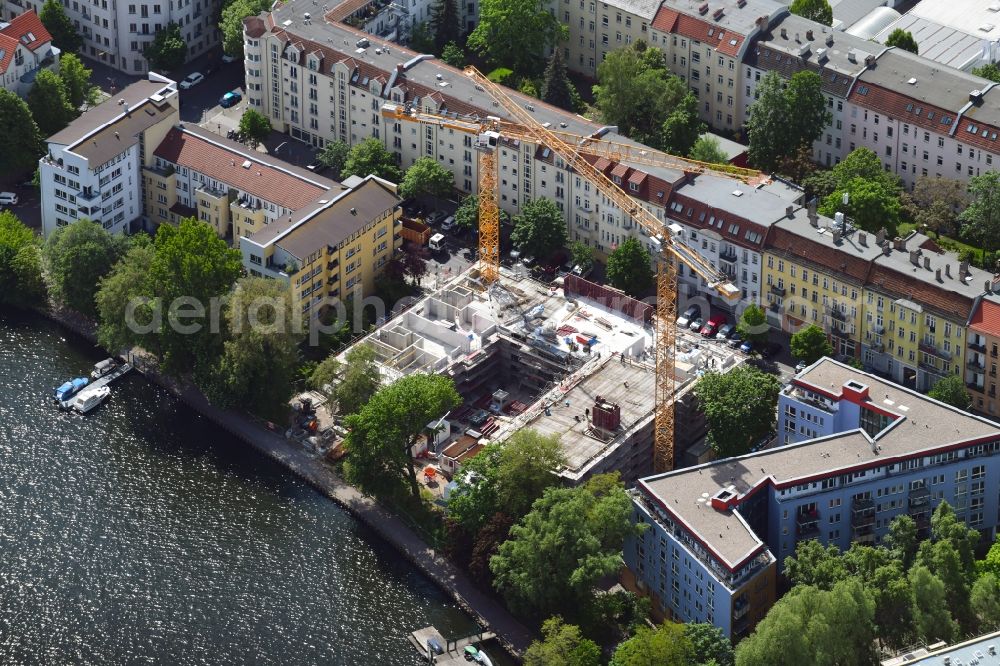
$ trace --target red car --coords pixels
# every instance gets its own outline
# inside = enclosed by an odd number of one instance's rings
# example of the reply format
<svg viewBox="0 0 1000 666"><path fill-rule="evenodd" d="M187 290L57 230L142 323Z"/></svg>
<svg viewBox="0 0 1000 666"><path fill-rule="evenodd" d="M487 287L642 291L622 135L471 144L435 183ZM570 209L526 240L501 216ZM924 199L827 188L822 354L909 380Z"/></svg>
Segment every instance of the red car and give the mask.
<svg viewBox="0 0 1000 666"><path fill-rule="evenodd" d="M710 318L701 329L700 333L702 336L711 338L715 336L721 326L725 324L727 319L722 315L715 315Z"/></svg>

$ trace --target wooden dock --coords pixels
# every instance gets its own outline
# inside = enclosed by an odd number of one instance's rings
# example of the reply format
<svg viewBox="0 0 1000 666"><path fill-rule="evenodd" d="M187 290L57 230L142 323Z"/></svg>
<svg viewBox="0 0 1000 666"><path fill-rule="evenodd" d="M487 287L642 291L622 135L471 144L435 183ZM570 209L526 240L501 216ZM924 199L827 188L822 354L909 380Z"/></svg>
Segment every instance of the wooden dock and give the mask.
<svg viewBox="0 0 1000 666"><path fill-rule="evenodd" d="M410 633L409 639L425 661L441 666L454 666L467 663L464 657L464 650L467 646L480 644L496 637L494 633L489 631L477 633L458 639L446 640L435 627L429 626ZM431 654L427 644L431 640L435 641L444 650L443 654Z"/></svg>
<svg viewBox="0 0 1000 666"><path fill-rule="evenodd" d="M130 372L134 368L131 364L126 362L118 366L111 372L94 381L94 382L88 385L90 388L107 386Z"/></svg>

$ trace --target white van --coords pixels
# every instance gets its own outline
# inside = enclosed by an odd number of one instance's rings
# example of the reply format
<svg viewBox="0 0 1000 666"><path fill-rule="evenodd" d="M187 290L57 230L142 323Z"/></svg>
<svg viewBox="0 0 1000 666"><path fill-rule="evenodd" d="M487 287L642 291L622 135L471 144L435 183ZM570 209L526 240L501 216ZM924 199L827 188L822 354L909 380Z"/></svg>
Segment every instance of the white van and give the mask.
<svg viewBox="0 0 1000 666"><path fill-rule="evenodd" d="M444 234L440 233L436 233L429 239L428 246L431 251L438 251L444 248L445 240Z"/></svg>
<svg viewBox="0 0 1000 666"><path fill-rule="evenodd" d="M18 196L16 193L8 192L0 192L0 205L12 205L18 203Z"/></svg>

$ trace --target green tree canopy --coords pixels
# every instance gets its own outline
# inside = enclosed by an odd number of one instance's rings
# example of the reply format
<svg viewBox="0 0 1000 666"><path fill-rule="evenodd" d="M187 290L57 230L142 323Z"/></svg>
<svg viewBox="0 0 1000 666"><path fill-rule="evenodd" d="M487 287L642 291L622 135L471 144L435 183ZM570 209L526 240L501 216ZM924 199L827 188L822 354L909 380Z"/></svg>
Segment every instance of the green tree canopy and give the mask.
<svg viewBox="0 0 1000 666"><path fill-rule="evenodd" d="M564 216L555 203L548 199L538 198L531 201L522 207L522 213L514 218L514 228L510 237L514 246L523 252L533 255L539 259L547 259L557 250L565 246L568 238L567 230Z"/></svg>
<svg viewBox="0 0 1000 666"><path fill-rule="evenodd" d="M883 544L892 553L894 558L901 562L904 568L909 569L915 557L918 543L916 523L911 516L904 514L897 516L891 521L888 532L883 540Z"/></svg>
<svg viewBox="0 0 1000 666"><path fill-rule="evenodd" d="M38 73L27 97L27 102L33 116L41 132L47 136L51 136L67 126L70 121L78 115L76 109L71 105L62 81L57 74L47 69L42 69Z"/></svg>
<svg viewBox="0 0 1000 666"><path fill-rule="evenodd" d="M474 194L464 198L455 213L455 222L457 226L469 230L473 230L478 229L479 221L479 197ZM509 217L505 211L499 210L500 221L504 223L508 221Z"/></svg>
<svg viewBox="0 0 1000 666"><path fill-rule="evenodd" d="M524 653L524 666L599 666L601 662L600 648L595 642L583 636L578 626L564 623L559 616L547 619L542 626L542 639L534 641Z"/></svg>
<svg viewBox="0 0 1000 666"><path fill-rule="evenodd" d="M970 179L968 186L970 203L959 216L962 227L962 238L968 242L994 253L1000 248L1000 172L988 171L983 174Z"/></svg>
<svg viewBox="0 0 1000 666"><path fill-rule="evenodd" d="M169 72L175 71L184 64L187 54L187 44L182 36L179 24L170 21L164 29L156 33L155 39L146 46L144 55L149 62L151 68Z"/></svg>
<svg viewBox="0 0 1000 666"><path fill-rule="evenodd" d="M809 664L817 666L831 666L878 663L874 653L873 633L874 603L857 580L843 580L828 591L809 586L796 586L773 606L751 635L738 644L736 650L736 666L773 666L777 664Z"/></svg>
<svg viewBox="0 0 1000 666"><path fill-rule="evenodd" d="M395 156L386 149L379 139L371 137L353 146L349 151L345 165L341 175L345 178L355 175L363 178L371 174L393 183L400 183L403 174L397 165Z"/></svg>
<svg viewBox="0 0 1000 666"><path fill-rule="evenodd" d="M775 423L777 399L782 384L775 376L761 371L754 367L745 365L724 373L709 372L702 376L695 385L695 393L708 422L707 441L719 457L729 457L748 453L754 444L773 431Z"/></svg>
<svg viewBox="0 0 1000 666"><path fill-rule="evenodd" d="M945 403L963 410L969 410L972 404L972 400L960 375L948 375L938 380L931 388L928 392L928 396Z"/></svg>
<svg viewBox="0 0 1000 666"><path fill-rule="evenodd" d="M340 375L342 371L342 366L335 356L331 354L326 358L315 366L309 376L306 383L308 388L315 390L322 391L328 386L332 387L336 380Z"/></svg>
<svg viewBox="0 0 1000 666"><path fill-rule="evenodd" d="M735 655L732 643L729 638L725 636L720 628L710 623L689 623L684 625L684 637L690 642L692 666L734 666L735 660Z"/></svg>
<svg viewBox="0 0 1000 666"><path fill-rule="evenodd" d="M99 89L91 83L92 70L86 68L76 55L69 53L61 55L58 75L62 82L70 104L77 111L84 105L93 105L97 101Z"/></svg>
<svg viewBox="0 0 1000 666"><path fill-rule="evenodd" d="M977 575L982 576L990 572L1000 580L1000 539L997 539L991 546L984 559L976 562L976 569Z"/></svg>
<svg viewBox="0 0 1000 666"><path fill-rule="evenodd" d="M755 342L765 342L768 338L770 327L766 319L766 315L762 308L754 304L750 304L743 311L737 324L737 330L743 339Z"/></svg>
<svg viewBox="0 0 1000 666"><path fill-rule="evenodd" d="M827 0L793 0L789 8L790 13L804 17L823 24L827 26L832 26L833 18L833 14L831 6Z"/></svg>
<svg viewBox="0 0 1000 666"><path fill-rule="evenodd" d="M38 241L33 232L26 226L10 211L0 211L0 305L12 305L22 307L41 305L44 301L45 291L42 279L41 254Z"/></svg>
<svg viewBox="0 0 1000 666"><path fill-rule="evenodd" d="M229 0L223 5L219 25L222 36L223 52L231 56L238 57L243 56L243 20L248 17L257 15L269 8L271 3L266 0Z"/></svg>
<svg viewBox="0 0 1000 666"><path fill-rule="evenodd" d="M701 134L706 130L706 124L700 120L698 113L698 98L689 90L686 95L678 102L665 119L662 129L661 148L667 152L681 156L689 154L697 143Z"/></svg>
<svg viewBox="0 0 1000 666"><path fill-rule="evenodd" d="M10 174L25 173L37 167L38 159L43 151L40 131L26 102L10 91L0 87L0 173Z"/></svg>
<svg viewBox="0 0 1000 666"><path fill-rule="evenodd" d="M358 413L377 391L381 383L381 378L377 361L377 355L374 348L367 344L360 344L353 347L345 356L345 363L340 381L335 387L334 396L337 401L339 413L345 415Z"/></svg>
<svg viewBox="0 0 1000 666"><path fill-rule="evenodd" d="M380 493L395 491L406 482L414 498L419 498L419 486L412 454L413 448L430 423L461 403L461 398L455 390L452 380L446 376L415 373L404 377L378 390L360 410L345 420L350 432L345 441L348 465L345 469L349 481L358 485L367 492Z"/></svg>
<svg viewBox="0 0 1000 666"><path fill-rule="evenodd" d="M548 49L565 40L569 31L556 17L542 0L482 0L480 4L479 21L467 40L467 47L483 56L492 63L510 67L521 75L532 76L540 73L543 60L540 56Z"/></svg>
<svg viewBox="0 0 1000 666"><path fill-rule="evenodd" d="M43 254L51 293L55 298L71 308L90 316L98 314L95 298L101 280L124 255L129 242L122 236L112 236L99 224L83 219L58 229L47 239Z"/></svg>
<svg viewBox="0 0 1000 666"><path fill-rule="evenodd" d="M750 161L759 168L774 171L786 156L793 154L802 146L810 146L822 133L825 127L831 123L832 115L827 109L826 100L822 92L820 77L809 69L793 74L787 85L776 72L767 72L758 87L759 97L750 108L750 117L747 123Z"/></svg>
<svg viewBox="0 0 1000 666"><path fill-rule="evenodd" d="M458 0L437 0L431 10L429 25L437 51L442 52L448 44L457 45L461 40L462 35L461 22Z"/></svg>
<svg viewBox="0 0 1000 666"><path fill-rule="evenodd" d="M872 181L859 177L855 177L843 184L823 200L818 209L820 214L833 218L836 212L844 212L858 227L875 234L881 227L890 230L890 234L894 234L900 219L901 208L899 190L882 182ZM845 193L848 197L848 204L842 203Z"/></svg>
<svg viewBox="0 0 1000 666"><path fill-rule="evenodd" d="M606 275L610 283L617 288L621 289L631 296L640 296L650 288L653 283L654 276L649 251L635 238L629 237L610 253L607 260Z"/></svg>
<svg viewBox="0 0 1000 666"><path fill-rule="evenodd" d="M79 51L83 44L82 40L65 11L61 3L57 0L45 0L39 15L41 21L53 39L53 44L64 53L75 53Z"/></svg>
<svg viewBox="0 0 1000 666"><path fill-rule="evenodd" d="M618 571L625 537L637 529L630 522L631 502L616 474L595 476L581 486L573 488L549 487L526 516L510 529L510 538L502 544L489 565L495 576L494 584L514 610L535 618L561 614L568 617L577 615L591 603L594 583L604 576Z"/></svg>
<svg viewBox="0 0 1000 666"><path fill-rule="evenodd" d="M593 267L595 259L595 253L592 247L580 241L575 241L570 245L571 260L574 266L579 266L584 273Z"/></svg>
<svg viewBox="0 0 1000 666"><path fill-rule="evenodd" d="M702 162L718 164L728 164L728 158L726 154L722 149L717 139L707 135L703 135L697 139L688 154L688 158Z"/></svg>
<svg viewBox="0 0 1000 666"><path fill-rule="evenodd" d="M152 335L146 336L139 334L128 325L129 304L134 299L153 297L149 274L156 253L152 242L140 240L142 236L137 236L132 241L126 254L99 283L99 289L95 297L98 315L98 342L106 349L116 352L140 343L147 349L154 352L158 351L158 344ZM133 319L144 324L152 322L149 307L138 308Z"/></svg>
<svg viewBox="0 0 1000 666"><path fill-rule="evenodd" d="M239 130L244 136L249 137L254 146L266 140L271 133L272 129L269 119L265 115L253 108L247 108L242 115L239 124Z"/></svg>
<svg viewBox="0 0 1000 666"><path fill-rule="evenodd" d="M572 111L576 109L578 97L573 84L568 77L568 73L562 48L554 48L545 70L541 90L541 100L563 109Z"/></svg>
<svg viewBox="0 0 1000 666"><path fill-rule="evenodd" d="M834 350L827 337L826 333L818 326L813 323L792 334L790 341L790 348L794 357L810 365L821 358L832 355Z"/></svg>
<svg viewBox="0 0 1000 666"><path fill-rule="evenodd" d="M424 197L445 198L454 190L454 179L453 174L432 157L422 157L417 159L411 167L407 169L399 186L399 194L405 198Z"/></svg>
<svg viewBox="0 0 1000 666"><path fill-rule="evenodd" d="M608 666L643 666L655 664L659 666L688 666L692 663L693 647L685 631L685 625L668 621L653 629L646 626L639 626L632 637L618 645Z"/></svg>
<svg viewBox="0 0 1000 666"><path fill-rule="evenodd" d="M910 570L909 577L913 593L913 615L915 631L920 638L928 643L936 642L940 640L950 642L959 629L953 619L947 605L947 595L944 583L925 566L917 565Z"/></svg>
<svg viewBox="0 0 1000 666"><path fill-rule="evenodd" d="M444 47L441 53L441 60L450 66L461 69L466 65L466 57L464 52L458 44L453 41L449 41Z"/></svg>
<svg viewBox="0 0 1000 666"><path fill-rule="evenodd" d="M664 125L675 110L680 114L671 121L671 140L686 142L691 128L689 114L690 108L689 89L682 81L667 70L663 53L658 49L647 48L644 42L636 43L610 52L598 68L598 85L594 86L595 104L604 123L617 126L620 133L642 143L658 148L665 146ZM683 146L685 152L691 145Z"/></svg>
<svg viewBox="0 0 1000 666"><path fill-rule="evenodd" d="M982 66L971 69L972 74L989 80L995 82L1000 82L1000 67L995 63L988 63Z"/></svg>
<svg viewBox="0 0 1000 666"><path fill-rule="evenodd" d="M961 181L950 178L919 176L912 191L903 193L901 199L903 212L920 227L946 235L956 235L958 214L969 204L966 189L966 184Z"/></svg>
<svg viewBox="0 0 1000 666"><path fill-rule="evenodd" d="M227 299L225 310L226 338L221 356L217 360L210 381L203 386L211 402L224 407L247 409L258 415L277 418L285 413L285 404L290 396L298 360L298 346L303 337L300 328L294 325L295 315L290 287L282 282L266 278L247 277L240 279Z"/></svg>
<svg viewBox="0 0 1000 666"><path fill-rule="evenodd" d="M327 142L324 147L317 156L317 160L324 166L332 170L331 178L339 180L345 167L350 150L350 146L345 142L338 140Z"/></svg>
<svg viewBox="0 0 1000 666"><path fill-rule="evenodd" d="M847 578L847 571L839 549L835 544L829 544L825 546L815 539L809 539L798 542L794 556L790 556L785 559L785 574L793 584L811 586L825 590L831 590L836 583Z"/></svg>
<svg viewBox="0 0 1000 666"><path fill-rule="evenodd" d="M889 35L885 42L885 46L893 46L917 55L919 49L918 45L911 32L896 27Z"/></svg>
<svg viewBox="0 0 1000 666"><path fill-rule="evenodd" d="M973 585L971 592L971 607L977 621L983 629L994 629L1000 625L1000 582L994 573L986 573L977 579Z"/></svg>

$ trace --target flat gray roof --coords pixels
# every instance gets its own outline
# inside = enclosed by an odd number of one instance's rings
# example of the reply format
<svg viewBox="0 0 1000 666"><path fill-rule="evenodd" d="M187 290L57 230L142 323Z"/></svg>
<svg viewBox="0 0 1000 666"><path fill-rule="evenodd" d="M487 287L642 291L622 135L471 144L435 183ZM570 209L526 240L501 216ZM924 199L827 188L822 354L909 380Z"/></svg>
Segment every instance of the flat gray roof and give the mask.
<svg viewBox="0 0 1000 666"><path fill-rule="evenodd" d="M849 28L877 8L883 6L887 6L891 0L833 0L830 4L832 9L834 20L841 22L844 28Z"/></svg>
<svg viewBox="0 0 1000 666"><path fill-rule="evenodd" d="M705 4L705 0L664 0L663 5L695 19L709 23L714 26L735 31L741 35L748 36L756 30L756 20L762 16L771 17L784 10L787 4L778 2L774 0L748 0L741 8L736 0L709 0L709 9L705 15L701 15L698 10L701 5ZM720 20L714 19L713 14L718 9L724 9L724 14Z"/></svg>
<svg viewBox="0 0 1000 666"><path fill-rule="evenodd" d="M876 265L887 267L906 275L907 280L912 280L940 287L950 292L970 298L974 298L984 293L986 280L992 281L993 273L969 265L968 276L964 281L959 279L959 261L955 253L941 253L928 249L921 250L917 265L911 262L909 250L915 250L929 243L934 244L933 240L922 234L917 233L907 237L907 251L894 250L888 255L880 253L875 260ZM947 274L944 267L950 263L951 278ZM942 279L938 282L937 269L941 269ZM929 260L929 268L925 266L925 258Z"/></svg>
<svg viewBox="0 0 1000 666"><path fill-rule="evenodd" d="M935 62L899 49L892 48L886 51L876 60L875 66L866 70L860 76L858 80L876 85L910 98L918 100L957 113L968 103L970 91L981 90L990 82L965 72L942 66ZM908 83L912 79L916 79L915 83Z"/></svg>
<svg viewBox="0 0 1000 666"><path fill-rule="evenodd" d="M675 189L675 193L687 196L714 208L732 212L749 221L767 227L786 216L787 207L792 204L785 198L763 188L758 188L733 180L715 177L706 179L699 175L691 183L687 183ZM735 192L741 193L736 197Z"/></svg>
<svg viewBox="0 0 1000 666"><path fill-rule="evenodd" d="M662 0L607 0L606 4L610 7L623 10L651 21L660 7Z"/></svg>
<svg viewBox="0 0 1000 666"><path fill-rule="evenodd" d="M68 149L72 152L86 158L92 168L98 167L139 142L139 134L169 117L175 110L165 101L158 105L151 101L144 101L129 110L127 114L113 121L97 131L88 133L82 140L69 145ZM121 113L125 113L123 106Z"/></svg>
<svg viewBox="0 0 1000 666"><path fill-rule="evenodd" d="M904 15L879 33L875 38L883 43L895 29L901 29L912 34L918 45L921 57L958 69L974 66L979 59L982 51L982 38L919 16L911 12Z"/></svg>
<svg viewBox="0 0 1000 666"><path fill-rule="evenodd" d="M144 101L154 94L162 91L173 84L158 81L140 80L128 86L101 104L85 111L66 127L48 138L49 142L63 145L67 145L79 140L123 114L126 106L132 108ZM120 104L120 100L125 100L125 105Z"/></svg>
<svg viewBox="0 0 1000 666"><path fill-rule="evenodd" d="M970 440L1000 435L1000 426L828 358L824 358L800 373L784 391L810 390L840 396L844 383L855 381L868 387L870 406L897 416L896 420L872 441L860 429L642 479L638 485L660 502L707 545L723 563L734 568L763 543L733 511L718 511L706 500L723 488L733 486L740 497L762 483L793 485L801 480L838 475L844 470L864 466L877 466L897 456L903 457Z"/></svg>

